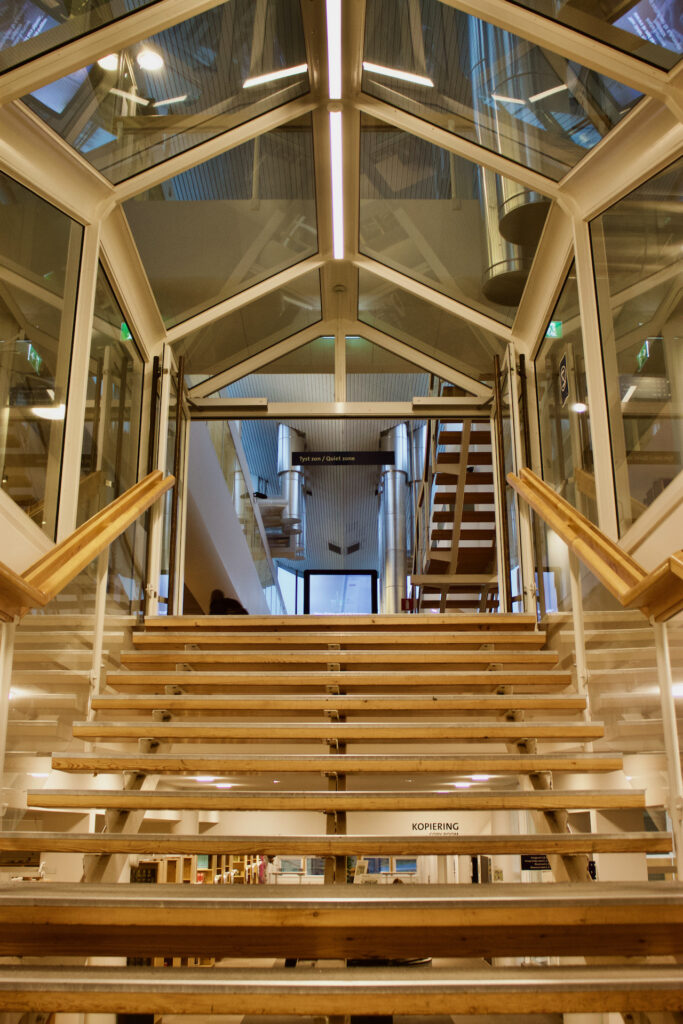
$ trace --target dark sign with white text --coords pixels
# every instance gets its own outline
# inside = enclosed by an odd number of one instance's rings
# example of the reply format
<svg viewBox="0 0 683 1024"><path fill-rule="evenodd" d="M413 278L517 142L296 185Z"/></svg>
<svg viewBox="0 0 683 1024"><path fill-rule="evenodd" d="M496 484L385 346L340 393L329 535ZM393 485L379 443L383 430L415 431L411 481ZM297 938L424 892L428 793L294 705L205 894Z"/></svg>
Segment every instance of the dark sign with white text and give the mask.
<svg viewBox="0 0 683 1024"><path fill-rule="evenodd" d="M326 452L308 452L293 452L292 457L292 465L297 466L379 466L386 465L393 466L395 462L395 455L393 451Z"/></svg>

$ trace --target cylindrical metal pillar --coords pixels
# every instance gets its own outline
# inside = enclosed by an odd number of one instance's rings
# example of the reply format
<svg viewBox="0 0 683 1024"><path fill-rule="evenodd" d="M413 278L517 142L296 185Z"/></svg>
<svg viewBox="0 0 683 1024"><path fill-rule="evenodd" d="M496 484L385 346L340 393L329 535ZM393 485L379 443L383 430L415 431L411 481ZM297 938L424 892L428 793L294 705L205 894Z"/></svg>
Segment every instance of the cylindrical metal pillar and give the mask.
<svg viewBox="0 0 683 1024"><path fill-rule="evenodd" d="M380 440L381 450L394 452L394 465L383 469L380 479L380 545L381 611L385 613L401 612L401 598L406 597L406 575L407 533L406 510L409 476L409 448L407 423L401 423L382 434Z"/></svg>
<svg viewBox="0 0 683 1024"><path fill-rule="evenodd" d="M278 456L277 467L280 492L286 502L281 518L283 532L297 536L296 550L303 555L304 542L303 537L305 521L304 492L304 472L302 467L293 465L293 453L304 450L305 436L289 425L280 423L278 427Z"/></svg>

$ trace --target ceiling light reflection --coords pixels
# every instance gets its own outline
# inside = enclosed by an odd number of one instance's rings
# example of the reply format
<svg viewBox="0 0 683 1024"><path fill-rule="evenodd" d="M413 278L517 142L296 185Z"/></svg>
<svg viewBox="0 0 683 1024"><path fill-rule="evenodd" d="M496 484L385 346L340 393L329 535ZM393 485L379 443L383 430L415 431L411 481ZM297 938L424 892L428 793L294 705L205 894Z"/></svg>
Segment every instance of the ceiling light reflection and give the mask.
<svg viewBox="0 0 683 1024"><path fill-rule="evenodd" d="M249 88L265 84L282 79L303 74L308 71L308 65L305 63L299 65L270 72L248 78L243 83L243 88Z"/></svg>
<svg viewBox="0 0 683 1024"><path fill-rule="evenodd" d="M341 0L326 0L327 43L328 53L328 86L330 99L341 99L342 95L341 29Z"/></svg>
<svg viewBox="0 0 683 1024"><path fill-rule="evenodd" d="M137 63L139 68L146 71L156 71L161 69L164 65L163 57L157 52L147 48L143 48L137 55Z"/></svg>

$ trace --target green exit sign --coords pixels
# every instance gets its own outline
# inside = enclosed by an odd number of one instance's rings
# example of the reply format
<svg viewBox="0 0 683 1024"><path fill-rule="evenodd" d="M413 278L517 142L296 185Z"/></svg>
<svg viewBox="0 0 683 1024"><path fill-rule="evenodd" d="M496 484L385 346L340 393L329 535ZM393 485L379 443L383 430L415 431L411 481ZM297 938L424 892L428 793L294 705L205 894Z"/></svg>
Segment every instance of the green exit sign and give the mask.
<svg viewBox="0 0 683 1024"><path fill-rule="evenodd" d="M550 321L545 337L548 338L557 338L559 339L563 337L563 322L559 320Z"/></svg>
<svg viewBox="0 0 683 1024"><path fill-rule="evenodd" d="M648 338L639 351L637 355L637 360L638 370L641 370L646 362L650 355L650 343Z"/></svg>
<svg viewBox="0 0 683 1024"><path fill-rule="evenodd" d="M132 340L132 336L129 327L125 321L121 323L120 336L120 341L127 341Z"/></svg>

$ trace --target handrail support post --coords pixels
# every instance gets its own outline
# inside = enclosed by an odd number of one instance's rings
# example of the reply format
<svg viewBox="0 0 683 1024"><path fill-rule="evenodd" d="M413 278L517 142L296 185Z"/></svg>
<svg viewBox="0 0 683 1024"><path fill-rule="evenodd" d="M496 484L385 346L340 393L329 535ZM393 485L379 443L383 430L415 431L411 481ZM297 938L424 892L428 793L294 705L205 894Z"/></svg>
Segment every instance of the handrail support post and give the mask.
<svg viewBox="0 0 683 1024"><path fill-rule="evenodd" d="M0 790L4 772L4 766L9 715L9 704L16 626L19 619L15 617L11 622L3 622L0 631ZM1 831L5 807L0 804L0 829Z"/></svg>
<svg viewBox="0 0 683 1024"><path fill-rule="evenodd" d="M106 611L106 602L109 573L109 563L110 547L100 553L97 560L96 593L92 655L90 678L89 703L87 717L90 721L93 716L91 704L92 698L100 693L100 684L103 649L103 639Z"/></svg>
<svg viewBox="0 0 683 1024"><path fill-rule="evenodd" d="M676 878L681 879L681 866L683 862L683 781L679 748L679 741L676 717L667 623L652 621L655 641L660 698L669 789L669 811L676 858Z"/></svg>
<svg viewBox="0 0 683 1024"><path fill-rule="evenodd" d="M580 564L578 558L572 550L568 548L570 579L570 587L574 636L574 642L578 688L580 694L587 696L589 673L587 665L585 638L585 623L580 574Z"/></svg>

